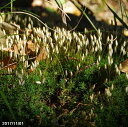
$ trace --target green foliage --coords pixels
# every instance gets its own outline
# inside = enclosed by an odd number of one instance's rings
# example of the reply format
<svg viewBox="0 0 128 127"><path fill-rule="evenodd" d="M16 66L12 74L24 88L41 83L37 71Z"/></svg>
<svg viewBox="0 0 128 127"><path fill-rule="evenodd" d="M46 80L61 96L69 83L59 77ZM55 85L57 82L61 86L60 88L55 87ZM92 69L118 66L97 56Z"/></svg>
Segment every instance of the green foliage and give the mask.
<svg viewBox="0 0 128 127"><path fill-rule="evenodd" d="M70 76L70 72L68 76L62 73L65 70L71 71L75 73L76 69L73 68L80 62L76 61L62 59L62 55L54 58L51 62L49 61L42 61L37 69L26 77L27 76L23 76L23 80L26 82L22 85L19 85L19 78L12 75L4 76L1 77L1 89L7 98L7 101L5 101L2 95L0 100L2 100L0 106L7 108L3 108L2 113L0 116L2 121L7 117L9 121L13 121L12 114L9 113L8 106L5 105L10 105L11 109L17 120L24 121L24 123L43 126L49 126L51 125L56 126L63 125L68 126L72 126L76 125L77 126L81 125L81 126L85 125L90 126L119 126L117 125L127 126L127 119L128 115L127 106L127 94L124 90L127 85L127 80L126 75L122 74L115 79L105 83L101 81L103 74L102 69L100 70L95 66L84 70L76 75ZM88 60L87 64L93 63L94 59L91 55L86 58ZM109 97L104 90L109 87L112 95ZM102 60L100 65L101 69L105 63L105 60ZM37 116L40 116L41 123L37 120ZM97 94L99 90L102 94ZM42 75L40 75L40 70L42 71ZM38 80L41 83L37 83ZM81 64L85 62L83 62L83 60ZM104 74L104 76L108 76ZM95 83L95 87L93 86ZM114 86L112 89L112 85ZM5 103L9 102L9 104Z"/></svg>
<svg viewBox="0 0 128 127"><path fill-rule="evenodd" d="M110 127L114 126L118 126L120 125L124 126L128 126L127 119L128 115L127 106L127 93L125 92L125 88L127 85L127 80L124 79L126 79L125 75L122 75L113 81L107 83L106 85L109 86L110 90L112 94L112 96L110 97L105 96L105 98L102 102L100 99L100 104L103 104L99 106L99 110L95 111L98 112L97 118L96 122L97 120L97 125L100 126L106 126L104 127L112 126Z"/></svg>

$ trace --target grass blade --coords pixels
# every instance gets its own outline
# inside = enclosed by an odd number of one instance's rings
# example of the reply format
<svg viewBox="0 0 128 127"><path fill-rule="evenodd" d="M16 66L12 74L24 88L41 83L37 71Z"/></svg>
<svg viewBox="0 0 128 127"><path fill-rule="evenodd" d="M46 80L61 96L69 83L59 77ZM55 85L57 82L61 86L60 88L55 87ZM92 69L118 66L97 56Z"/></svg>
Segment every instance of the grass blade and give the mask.
<svg viewBox="0 0 128 127"><path fill-rule="evenodd" d="M98 32L97 28L95 26L88 16L85 12L81 7L79 3L77 1L73 0L72 1L76 7L80 10L90 23L95 30L96 31Z"/></svg>
<svg viewBox="0 0 128 127"><path fill-rule="evenodd" d="M2 9L7 7L7 6L11 4L11 10L12 8L12 3L17 0L11 0L11 2L10 2L5 5L1 7L0 8L1 11Z"/></svg>
<svg viewBox="0 0 128 127"><path fill-rule="evenodd" d="M124 21L120 18L110 6L106 3L106 4L109 9L113 14L115 18L117 18L120 22L120 24L121 22L123 26L128 29L128 27Z"/></svg>

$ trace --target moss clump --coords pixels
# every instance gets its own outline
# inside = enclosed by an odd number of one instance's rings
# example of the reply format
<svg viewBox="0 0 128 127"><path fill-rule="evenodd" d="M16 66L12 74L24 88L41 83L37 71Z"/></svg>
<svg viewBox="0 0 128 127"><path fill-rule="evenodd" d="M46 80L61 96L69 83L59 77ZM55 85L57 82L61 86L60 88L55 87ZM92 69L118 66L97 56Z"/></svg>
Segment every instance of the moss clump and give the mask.
<svg viewBox="0 0 128 127"><path fill-rule="evenodd" d="M1 84L0 89L1 93L0 100L0 106L1 110L0 119L3 121L7 120L10 121L14 121L13 115L17 121L23 121L25 125L36 126L86 126L127 126L128 111L127 110L127 84L128 80L125 74L120 72L119 67L120 62L126 59L128 50L127 41L123 39L117 40L113 37L116 35L109 35L105 37L103 32L98 29L98 33L88 35L77 32L71 32L65 29L54 28L54 31L50 31L47 27L35 27L31 24L27 24L31 21L30 17L26 17L23 21L26 24L20 24L25 26L18 29L12 35L7 34L5 28L1 28L7 35L6 42L6 49L0 46L1 53L0 84ZM13 68L8 64L14 64L5 61L5 57L4 52L11 60L13 59L16 64L15 68ZM8 15L3 21L3 22L7 20ZM13 20L19 20L21 18Z"/></svg>

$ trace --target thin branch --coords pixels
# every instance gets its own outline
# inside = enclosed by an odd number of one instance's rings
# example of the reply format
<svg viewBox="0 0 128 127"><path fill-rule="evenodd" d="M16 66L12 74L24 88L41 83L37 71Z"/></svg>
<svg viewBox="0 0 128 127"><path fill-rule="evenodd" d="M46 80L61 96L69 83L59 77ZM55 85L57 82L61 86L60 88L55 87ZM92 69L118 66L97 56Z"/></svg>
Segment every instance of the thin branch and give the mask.
<svg viewBox="0 0 128 127"><path fill-rule="evenodd" d="M74 27L74 28L71 29L70 32L74 31L78 26L79 25L81 20L82 20L83 16L83 13L80 17L79 21L78 22Z"/></svg>
<svg viewBox="0 0 128 127"><path fill-rule="evenodd" d="M9 67L10 66L17 64L17 62L16 62L9 64L1 68L0 69L1 70L2 70Z"/></svg>
<svg viewBox="0 0 128 127"><path fill-rule="evenodd" d="M49 29L53 31L55 31L55 30L49 27L43 22L38 18L35 16L29 13L20 11L14 11L16 12L11 12L9 13L18 14L25 14L30 16L36 19L42 24Z"/></svg>
<svg viewBox="0 0 128 127"><path fill-rule="evenodd" d="M61 12L65 14L66 17L70 20L71 20L67 13L57 5L57 7ZM52 3L53 2L47 1L45 1L53 5L56 5Z"/></svg>
<svg viewBox="0 0 128 127"><path fill-rule="evenodd" d="M17 64L17 62L16 62L9 64L1 68L0 69L1 70L2 70L9 67L10 66ZM37 57L33 57L31 58L30 58L24 61L27 61L35 59Z"/></svg>

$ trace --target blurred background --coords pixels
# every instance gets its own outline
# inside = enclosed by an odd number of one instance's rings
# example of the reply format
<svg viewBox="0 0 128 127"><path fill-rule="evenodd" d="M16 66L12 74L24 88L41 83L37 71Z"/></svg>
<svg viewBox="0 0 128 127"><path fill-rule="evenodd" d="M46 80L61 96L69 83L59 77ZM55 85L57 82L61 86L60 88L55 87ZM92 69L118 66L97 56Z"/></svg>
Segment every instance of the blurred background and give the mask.
<svg viewBox="0 0 128 127"><path fill-rule="evenodd" d="M51 27L55 26L64 27L65 25L62 20L63 17L62 17L60 9L58 8L57 1L62 3L63 9L64 12L68 14L71 20L70 21L67 17L67 22L68 28L74 28L78 23L78 30L83 30L83 28L88 27L86 28L91 28L91 26L90 24L85 17L82 17L82 14L80 10L73 4L72 0L17 0L13 2L13 7L17 9L21 9L28 10L40 16L41 20L45 23L47 23ZM101 23L103 26L107 24L111 25L113 20L114 20L114 17L112 13L108 8L105 3L106 2L121 18L122 19L127 23L128 16L126 16L126 14L128 11L128 0L75 0L82 6L80 7L87 8L86 13L91 20L94 24L97 27L101 26ZM6 5L6 4L10 2L10 0L1 0L0 3L1 7ZM117 25L121 25L121 24L117 19ZM7 6L10 7L10 4ZM80 19L80 23L79 21Z"/></svg>
<svg viewBox="0 0 128 127"><path fill-rule="evenodd" d="M105 4L104 0L75 0L80 2L78 3L80 3L84 6L88 8L92 11L94 16L95 16L98 21L101 21L102 20L108 23L109 25L111 22L112 19L113 21L113 15ZM121 8L124 8L127 14L128 10L128 0L106 0L106 2L113 10L114 8L114 10L117 14L121 16ZM40 6L41 7L50 9L54 11L58 10L58 7L55 1L56 0L33 0L32 3L32 7ZM73 4L71 0L59 0L61 1L65 1L63 2L64 10L65 12L69 14L74 14L72 15L80 16L81 14L81 13L77 7L76 8L74 4ZM44 16L44 14L42 11L42 16ZM118 24L119 25L120 25L119 21Z"/></svg>

